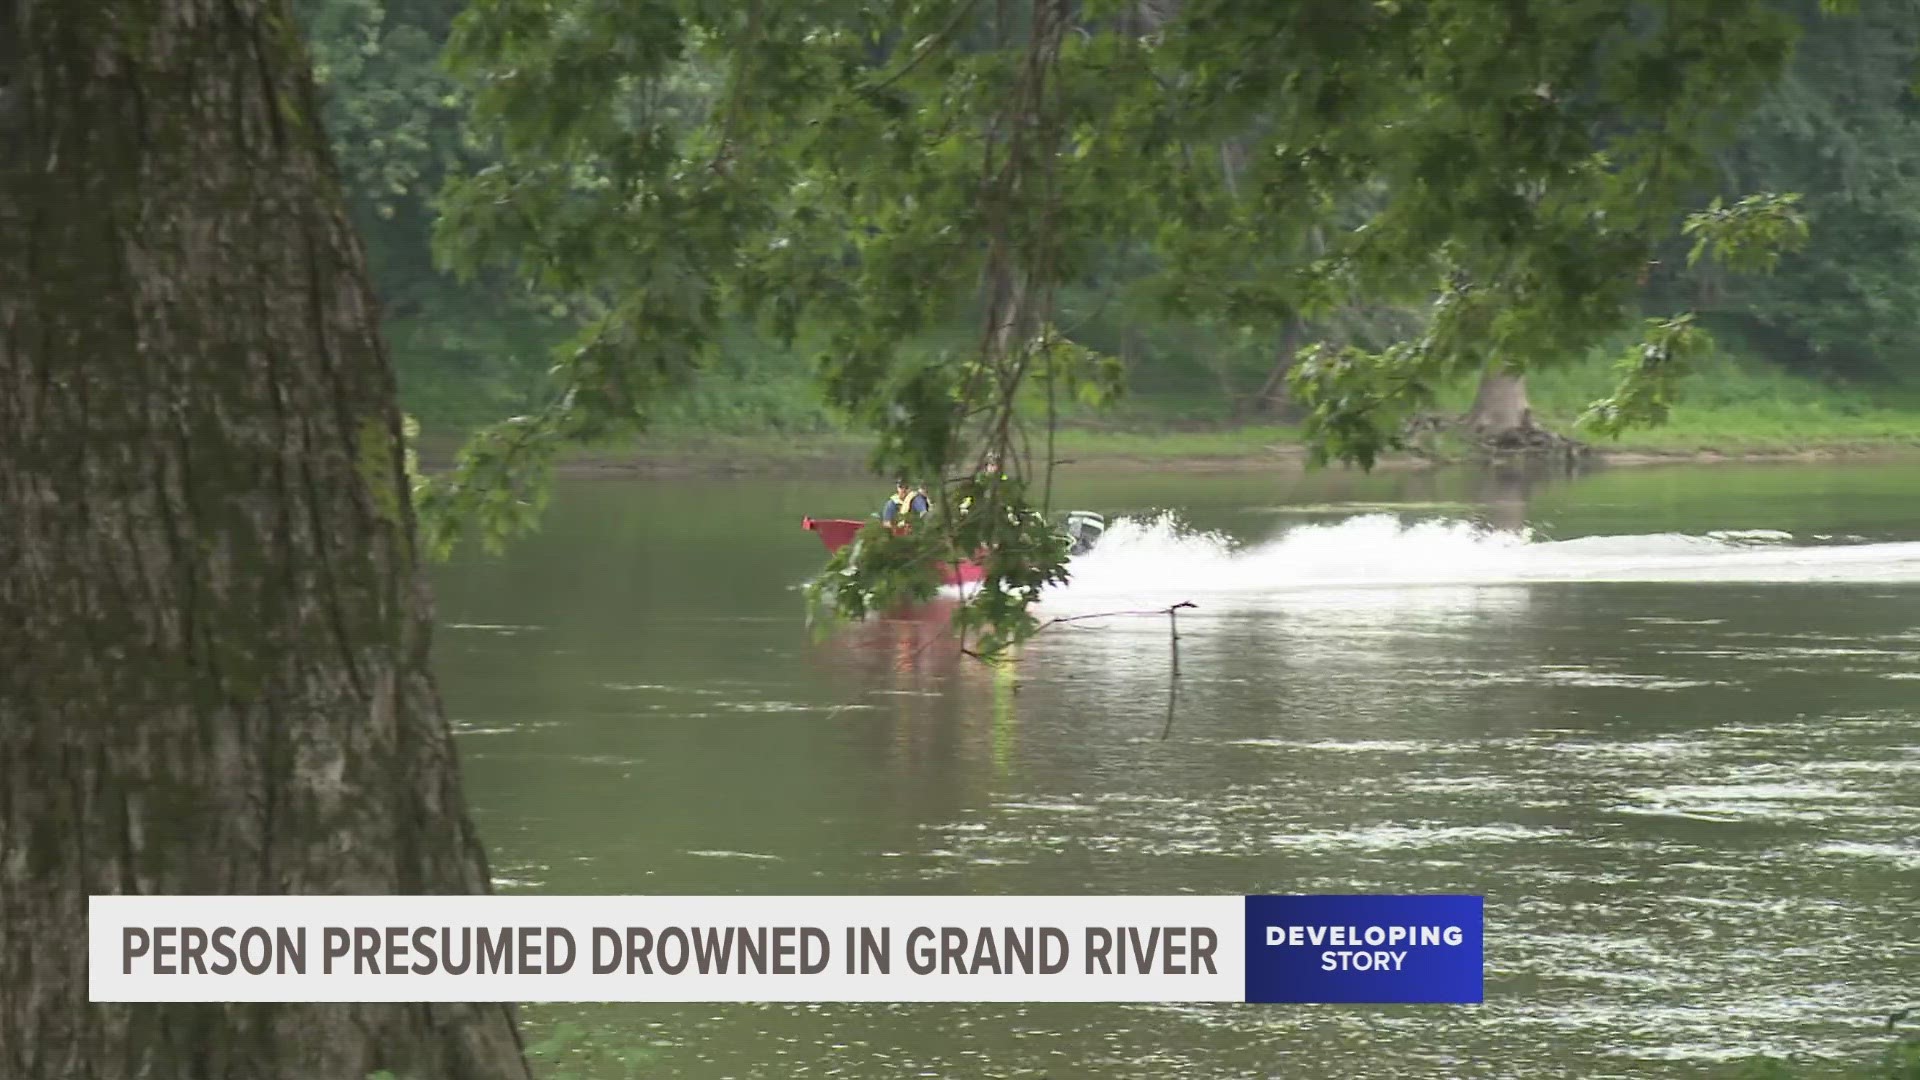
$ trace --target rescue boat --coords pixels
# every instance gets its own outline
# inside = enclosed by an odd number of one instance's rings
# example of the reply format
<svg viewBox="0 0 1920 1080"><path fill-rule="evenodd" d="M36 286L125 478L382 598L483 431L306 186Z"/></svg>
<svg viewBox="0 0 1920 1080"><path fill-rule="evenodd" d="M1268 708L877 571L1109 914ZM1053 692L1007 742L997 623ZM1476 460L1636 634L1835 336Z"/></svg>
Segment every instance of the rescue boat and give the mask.
<svg viewBox="0 0 1920 1080"><path fill-rule="evenodd" d="M803 529L816 533L829 553L836 552L849 543L867 522L862 520L836 519L818 519L803 517ZM943 584L951 586L975 584L984 579L984 567L972 560L962 560L954 563L943 564L941 568Z"/></svg>
<svg viewBox="0 0 1920 1080"><path fill-rule="evenodd" d="M1078 556L1090 550L1105 528L1104 518L1087 510L1068 513L1063 531L1069 543L1070 554ZM864 520L840 519L818 519L803 516L803 529L817 534L829 553L836 552L849 543L868 522ZM965 559L941 565L943 584L950 586L977 584L985 577L984 567L976 560Z"/></svg>

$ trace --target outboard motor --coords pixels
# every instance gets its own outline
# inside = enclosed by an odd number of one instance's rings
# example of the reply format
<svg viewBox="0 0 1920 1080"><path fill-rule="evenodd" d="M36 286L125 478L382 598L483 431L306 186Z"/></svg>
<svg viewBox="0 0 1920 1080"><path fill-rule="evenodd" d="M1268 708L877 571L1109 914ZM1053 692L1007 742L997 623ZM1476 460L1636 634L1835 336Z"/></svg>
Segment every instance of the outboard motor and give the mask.
<svg viewBox="0 0 1920 1080"><path fill-rule="evenodd" d="M1064 530L1069 543L1069 556L1080 556L1091 550L1099 540L1106 526L1104 518L1100 515L1089 511L1070 511L1067 516Z"/></svg>

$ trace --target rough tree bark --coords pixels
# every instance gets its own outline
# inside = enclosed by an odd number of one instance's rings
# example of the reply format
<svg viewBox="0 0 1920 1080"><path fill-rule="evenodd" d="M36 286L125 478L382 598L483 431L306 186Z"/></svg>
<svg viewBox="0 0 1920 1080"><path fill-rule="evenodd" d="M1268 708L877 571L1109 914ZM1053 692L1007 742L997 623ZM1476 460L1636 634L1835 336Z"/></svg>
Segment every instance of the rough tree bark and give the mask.
<svg viewBox="0 0 1920 1080"><path fill-rule="evenodd" d="M85 897L111 893L479 893L489 889L484 857L465 810L453 744L428 669L429 606L417 564L393 383L359 246L344 217L303 52L284 0L0 0L0 60L9 66L0 128L0 856L0 1075L15 1080L361 1079L381 1068L404 1076L488 1080L528 1076L510 1009L495 1005L88 1005Z"/></svg>
<svg viewBox="0 0 1920 1080"><path fill-rule="evenodd" d="M1496 443L1510 440L1535 428L1528 400L1523 376L1495 366L1484 373L1471 408L1463 419L1464 424L1483 440Z"/></svg>

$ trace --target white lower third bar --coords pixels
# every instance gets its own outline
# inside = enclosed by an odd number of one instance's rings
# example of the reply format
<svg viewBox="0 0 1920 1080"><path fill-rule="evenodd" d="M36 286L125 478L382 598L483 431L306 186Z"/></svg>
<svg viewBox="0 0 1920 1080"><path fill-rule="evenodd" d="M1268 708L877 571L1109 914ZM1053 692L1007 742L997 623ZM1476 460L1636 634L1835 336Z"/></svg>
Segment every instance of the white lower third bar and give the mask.
<svg viewBox="0 0 1920 1080"><path fill-rule="evenodd" d="M523 1002L1243 1001L1245 992L1245 908L1239 896L863 896L857 897L631 896L559 897L517 896L95 896L90 903L90 998L96 1002L346 1002L511 1001Z"/></svg>

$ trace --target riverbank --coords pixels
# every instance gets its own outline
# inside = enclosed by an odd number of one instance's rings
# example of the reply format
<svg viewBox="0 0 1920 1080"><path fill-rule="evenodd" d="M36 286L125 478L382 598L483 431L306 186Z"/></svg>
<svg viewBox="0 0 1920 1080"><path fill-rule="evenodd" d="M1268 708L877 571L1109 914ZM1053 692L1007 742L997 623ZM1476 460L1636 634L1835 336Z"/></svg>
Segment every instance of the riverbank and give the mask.
<svg viewBox="0 0 1920 1080"><path fill-rule="evenodd" d="M1761 360L1722 352L1699 362L1666 424L1589 447L1585 461L1617 465L1728 461L1804 460L1920 452L1920 384L1843 386L1799 376ZM658 403L650 432L628 444L569 452L560 467L571 475L761 475L868 476L871 440L844 427L806 379L774 384L730 382L722 371ZM1236 422L1233 403L1245 396L1222 392L1180 393L1143 387L1098 414L1069 409L1054 447L1060 468L1079 471L1172 470L1301 470L1309 463L1297 424ZM1599 348L1587 358L1529 373L1526 390L1533 419L1548 431L1577 436L1576 421L1591 403L1611 392L1618 375L1612 353ZM405 404L441 435L422 441L422 461L429 469L448 462L459 440L453 416L433 394L415 394ZM1379 468L1412 469L1471 460L1478 455L1463 437L1441 434L1422 453L1386 456ZM1443 389L1431 407L1440 416L1458 416L1469 409L1476 389L1471 381Z"/></svg>
<svg viewBox="0 0 1920 1080"><path fill-rule="evenodd" d="M870 475L869 440L850 434L727 434L667 429L654 431L626 446L570 449L556 465L562 475L623 477L766 476L858 477ZM1920 453L1920 416L1834 417L1830 423L1769 430L1738 430L1730 423L1677 425L1591 448L1584 462L1621 466L1732 461L1809 461L1842 458L1880 458ZM1066 429L1057 434L1056 468L1087 472L1143 470L1224 471L1304 470L1310 463L1297 426L1255 425L1182 428L1169 425ZM1427 454L1398 453L1384 456L1376 467L1395 470L1427 468L1476 459L1464 446ZM459 436L443 433L422 441L422 461L429 470L446 466L458 444Z"/></svg>

